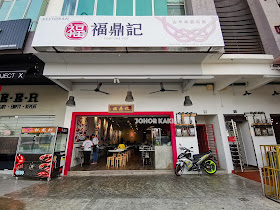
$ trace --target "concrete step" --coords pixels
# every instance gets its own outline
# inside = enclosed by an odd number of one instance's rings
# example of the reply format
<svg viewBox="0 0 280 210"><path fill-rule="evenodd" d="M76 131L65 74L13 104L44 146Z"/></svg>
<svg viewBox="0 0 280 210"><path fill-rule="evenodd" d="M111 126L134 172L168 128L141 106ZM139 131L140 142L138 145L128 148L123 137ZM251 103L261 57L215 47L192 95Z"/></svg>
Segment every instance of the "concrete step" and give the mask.
<svg viewBox="0 0 280 210"><path fill-rule="evenodd" d="M120 176L139 175L167 175L174 174L174 171L172 170L96 170L92 171L70 171L68 172L68 176ZM227 171L225 170L217 170L216 174L227 174ZM199 174L195 171L189 171L191 172L187 172L183 173L186 175L190 174L195 175ZM207 175L204 171L202 174L203 175Z"/></svg>

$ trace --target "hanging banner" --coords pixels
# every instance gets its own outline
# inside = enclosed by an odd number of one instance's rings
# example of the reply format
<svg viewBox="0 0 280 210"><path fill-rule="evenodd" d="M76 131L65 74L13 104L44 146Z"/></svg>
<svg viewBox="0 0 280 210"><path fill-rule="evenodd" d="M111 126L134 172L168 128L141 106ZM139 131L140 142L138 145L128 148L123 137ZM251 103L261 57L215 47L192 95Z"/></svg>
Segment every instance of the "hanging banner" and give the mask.
<svg viewBox="0 0 280 210"><path fill-rule="evenodd" d="M44 51L48 47L137 47L223 47L224 43L218 16L136 16L132 17L120 16L70 16L48 17L41 16L39 21L32 45L35 49Z"/></svg>
<svg viewBox="0 0 280 210"><path fill-rule="evenodd" d="M36 127L38 128L31 127L33 128L29 127L25 127L24 129L23 127L21 133L55 133L57 129L56 127Z"/></svg>

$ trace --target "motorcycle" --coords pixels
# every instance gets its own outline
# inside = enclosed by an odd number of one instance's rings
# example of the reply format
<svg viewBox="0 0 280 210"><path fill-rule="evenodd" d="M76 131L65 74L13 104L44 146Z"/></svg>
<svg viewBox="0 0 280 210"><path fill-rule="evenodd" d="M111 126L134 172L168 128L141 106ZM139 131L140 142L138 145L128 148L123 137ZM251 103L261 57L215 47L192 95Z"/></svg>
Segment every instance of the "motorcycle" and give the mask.
<svg viewBox="0 0 280 210"><path fill-rule="evenodd" d="M192 147L188 149L180 144L180 149L184 151L178 156L177 161L175 167L175 173L177 176L181 176L185 167L186 167L187 171L198 171L198 173L202 171L202 169L208 174L214 174L217 170L217 166L215 162L216 160L214 156L213 157L212 152L210 149L207 153L196 154L191 157L191 152L193 151L189 150L194 148Z"/></svg>

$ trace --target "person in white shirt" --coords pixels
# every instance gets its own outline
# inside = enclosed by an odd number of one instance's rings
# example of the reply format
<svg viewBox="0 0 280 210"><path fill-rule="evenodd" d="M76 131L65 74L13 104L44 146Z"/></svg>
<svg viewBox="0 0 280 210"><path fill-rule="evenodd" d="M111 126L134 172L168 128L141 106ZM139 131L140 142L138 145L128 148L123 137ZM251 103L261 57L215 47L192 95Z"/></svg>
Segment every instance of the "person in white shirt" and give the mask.
<svg viewBox="0 0 280 210"><path fill-rule="evenodd" d="M92 134L93 149L93 160L92 164L97 164L98 157L99 141L97 137L96 138L95 134Z"/></svg>
<svg viewBox="0 0 280 210"><path fill-rule="evenodd" d="M84 159L84 164L85 166L89 166L90 164L90 160L91 148L93 147L93 143L92 142L89 138L89 136L87 136L86 139L86 141L84 141L82 147L83 147Z"/></svg>

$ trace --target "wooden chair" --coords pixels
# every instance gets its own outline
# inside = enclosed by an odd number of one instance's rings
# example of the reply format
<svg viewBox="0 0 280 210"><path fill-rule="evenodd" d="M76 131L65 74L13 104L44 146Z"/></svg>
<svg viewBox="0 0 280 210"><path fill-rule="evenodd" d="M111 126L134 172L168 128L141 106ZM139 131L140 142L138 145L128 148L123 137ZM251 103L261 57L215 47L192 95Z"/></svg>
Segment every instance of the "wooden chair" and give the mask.
<svg viewBox="0 0 280 210"><path fill-rule="evenodd" d="M122 167L125 167L126 165L127 159L127 155L124 155L122 158Z"/></svg>
<svg viewBox="0 0 280 210"><path fill-rule="evenodd" d="M114 167L115 165L115 158L117 157L112 156L111 159L111 166Z"/></svg>
<svg viewBox="0 0 280 210"><path fill-rule="evenodd" d="M128 154L123 154L123 158L124 156L126 158L126 162L128 162Z"/></svg>
<svg viewBox="0 0 280 210"><path fill-rule="evenodd" d="M109 168L111 166L115 167L114 166L114 157L107 157L107 162L106 166Z"/></svg>
<svg viewBox="0 0 280 210"><path fill-rule="evenodd" d="M118 167L118 166L122 166L122 161L123 157L119 156L121 157L116 157L115 160L115 167L119 168Z"/></svg>

